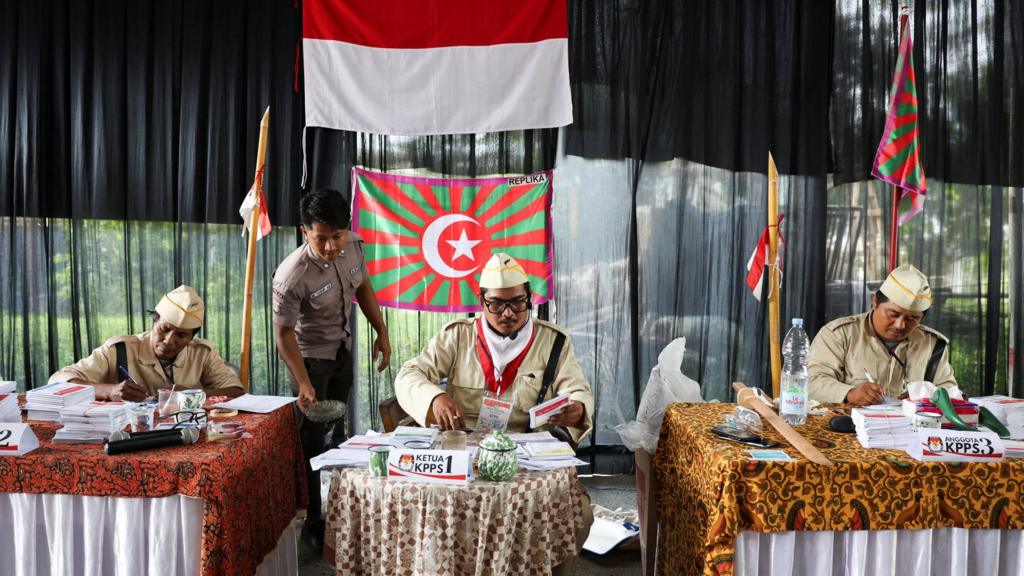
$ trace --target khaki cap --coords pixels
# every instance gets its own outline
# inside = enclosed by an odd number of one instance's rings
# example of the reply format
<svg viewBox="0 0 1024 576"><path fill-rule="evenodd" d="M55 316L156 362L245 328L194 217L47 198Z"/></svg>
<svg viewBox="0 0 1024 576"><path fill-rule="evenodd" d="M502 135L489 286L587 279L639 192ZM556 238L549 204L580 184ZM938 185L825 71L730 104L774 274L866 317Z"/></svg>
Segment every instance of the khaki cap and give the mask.
<svg viewBox="0 0 1024 576"><path fill-rule="evenodd" d="M494 254L486 263L481 273L479 284L480 288L493 289L511 288L530 282L522 266L513 258L507 254L498 252Z"/></svg>
<svg viewBox="0 0 1024 576"><path fill-rule="evenodd" d="M193 329L202 327L204 319L205 305L203 301L192 287L186 285L182 285L172 291L164 295L155 308L161 320L169 323L181 329Z"/></svg>
<svg viewBox="0 0 1024 576"><path fill-rule="evenodd" d="M910 311L923 312L929 308L932 302L930 286L927 278L920 270L910 265L901 265L892 271L879 289L893 304Z"/></svg>

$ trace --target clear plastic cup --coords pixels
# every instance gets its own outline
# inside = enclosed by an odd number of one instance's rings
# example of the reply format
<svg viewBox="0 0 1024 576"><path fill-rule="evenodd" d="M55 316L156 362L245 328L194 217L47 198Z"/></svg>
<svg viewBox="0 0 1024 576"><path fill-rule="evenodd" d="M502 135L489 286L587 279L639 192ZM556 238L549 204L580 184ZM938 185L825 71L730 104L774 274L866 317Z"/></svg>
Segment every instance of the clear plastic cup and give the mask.
<svg viewBox="0 0 1024 576"><path fill-rule="evenodd" d="M160 389L158 392L158 402L157 407L160 417L167 417L179 411L179 406L178 393L169 389Z"/></svg>
<svg viewBox="0 0 1024 576"><path fill-rule="evenodd" d="M138 403L140 404L133 404L128 407L127 411L130 427L132 432L144 432L153 429L154 410L154 406L147 404Z"/></svg>
<svg viewBox="0 0 1024 576"><path fill-rule="evenodd" d="M466 432L461 430L449 430L441 433L440 437L442 449L447 450L466 450Z"/></svg>

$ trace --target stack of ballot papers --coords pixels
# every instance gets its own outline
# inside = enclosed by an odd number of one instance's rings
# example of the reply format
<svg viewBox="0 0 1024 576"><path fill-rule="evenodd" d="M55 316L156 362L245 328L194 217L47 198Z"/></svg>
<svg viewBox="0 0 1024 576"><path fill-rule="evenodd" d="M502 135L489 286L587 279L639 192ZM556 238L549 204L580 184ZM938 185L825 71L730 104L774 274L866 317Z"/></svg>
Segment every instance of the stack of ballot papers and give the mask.
<svg viewBox="0 0 1024 576"><path fill-rule="evenodd" d="M92 401L65 407L60 412L60 421L65 425L56 432L53 441L60 443L102 443L115 431L123 430L129 423L125 402L106 402Z"/></svg>
<svg viewBox="0 0 1024 576"><path fill-rule="evenodd" d="M546 432L520 433L515 433L508 435L517 445L517 454L519 461L519 467L528 470L547 470L565 467L575 467L589 464L577 458L571 446L567 443L556 440L550 433Z"/></svg>
<svg viewBox="0 0 1024 576"><path fill-rule="evenodd" d="M0 393L0 422L21 422L20 412L18 404L18 398L16 394L10 393Z"/></svg>
<svg viewBox="0 0 1024 576"><path fill-rule="evenodd" d="M17 385L15 381L0 381L0 394L15 394Z"/></svg>
<svg viewBox="0 0 1024 576"><path fill-rule="evenodd" d="M1004 447L1004 458L1024 458L1024 441L1020 440L1013 440L1006 439L1002 440Z"/></svg>
<svg viewBox="0 0 1024 576"><path fill-rule="evenodd" d="M342 467L368 467L370 454L369 449L374 446L392 446L391 436L375 435L357 435L350 438L336 448L327 451L311 459L310 463L313 470L319 470L323 468Z"/></svg>
<svg viewBox="0 0 1024 576"><path fill-rule="evenodd" d="M398 426L393 432L390 438L390 445L399 448L406 448L419 447L418 444L425 443L424 447L428 448L434 444L439 432L437 428L426 428L410 426Z"/></svg>
<svg viewBox="0 0 1024 576"><path fill-rule="evenodd" d="M92 402L95 398L95 390L91 385L60 382L55 382L45 386L31 390L26 393L26 402L25 407L28 411L28 419L33 420L60 421L60 410L66 407L85 402Z"/></svg>
<svg viewBox="0 0 1024 576"><path fill-rule="evenodd" d="M903 414L900 405L880 405L852 409L851 417L856 427L856 434L861 445L866 448L906 449L916 438L916 432L910 418Z"/></svg>
<svg viewBox="0 0 1024 576"><path fill-rule="evenodd" d="M1002 395L991 395L993 396L972 397L971 402L986 408L1004 424L1008 426L1024 426L1024 399L1010 397Z"/></svg>

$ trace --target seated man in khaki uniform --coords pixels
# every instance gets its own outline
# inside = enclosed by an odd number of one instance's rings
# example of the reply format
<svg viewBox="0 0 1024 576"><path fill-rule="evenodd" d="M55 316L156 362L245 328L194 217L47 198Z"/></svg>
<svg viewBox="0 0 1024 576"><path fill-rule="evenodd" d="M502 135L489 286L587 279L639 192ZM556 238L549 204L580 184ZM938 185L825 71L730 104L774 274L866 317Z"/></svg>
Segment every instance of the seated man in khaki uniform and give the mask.
<svg viewBox="0 0 1024 576"><path fill-rule="evenodd" d="M150 396L155 397L158 389L174 387L178 390L202 387L208 395L235 397L244 393L239 379L228 367L210 342L194 337L203 324L205 308L203 301L191 287L182 285L163 297L151 314L153 322L152 330L141 334L113 337L86 358L53 374L49 379L50 383L60 381L89 384L95 387L97 400L121 401L138 401ZM118 370L119 364L126 369L132 380L122 378Z"/></svg>
<svg viewBox="0 0 1024 576"><path fill-rule="evenodd" d="M893 270L872 298L872 307L869 312L837 319L822 327L811 345L808 363L808 391L810 398L826 403L846 402L858 405L879 404L886 395L895 398L903 395L906 383L927 380L941 387L951 387L957 384L949 360L948 339L940 333L920 324L933 299L927 277L913 266L903 265Z"/></svg>
<svg viewBox="0 0 1024 576"><path fill-rule="evenodd" d="M507 422L506 429L511 432L523 432L529 428L529 408L564 393L569 394L570 406L549 421L551 425L565 426L576 443L587 436L592 430L593 393L575 357L571 340L562 328L532 317L529 280L522 266L507 254L497 253L484 266L480 279L481 317L456 320L446 325L427 345L420 355L404 363L395 380L396 396L403 409L422 425L437 423L443 429L476 428L485 397L496 401L500 409L489 418ZM589 499L583 490L584 525L577 528L577 551L583 546L593 521ZM569 573L571 559L556 569L556 574ZM544 376L550 362L553 378L546 384ZM438 385L445 377L449 381L445 390Z"/></svg>

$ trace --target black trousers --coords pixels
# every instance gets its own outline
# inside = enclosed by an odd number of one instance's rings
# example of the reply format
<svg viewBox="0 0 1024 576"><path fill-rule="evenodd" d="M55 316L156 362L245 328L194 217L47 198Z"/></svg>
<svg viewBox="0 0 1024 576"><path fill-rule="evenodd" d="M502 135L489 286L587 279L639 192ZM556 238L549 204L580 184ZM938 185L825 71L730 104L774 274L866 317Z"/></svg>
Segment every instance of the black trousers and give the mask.
<svg viewBox="0 0 1024 576"><path fill-rule="evenodd" d="M348 402L348 398L354 379L352 354L342 343L334 360L304 358L304 364L318 401L327 399ZM345 439L344 423L336 424L331 439L327 439L328 425L323 423L317 423L305 418L301 418L300 437L306 464L309 505L307 509L307 521L315 521L321 519L320 474L312 471L309 460L327 450L330 445L334 445ZM297 384L292 382L293 393L297 394Z"/></svg>

